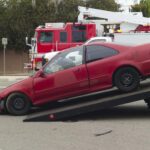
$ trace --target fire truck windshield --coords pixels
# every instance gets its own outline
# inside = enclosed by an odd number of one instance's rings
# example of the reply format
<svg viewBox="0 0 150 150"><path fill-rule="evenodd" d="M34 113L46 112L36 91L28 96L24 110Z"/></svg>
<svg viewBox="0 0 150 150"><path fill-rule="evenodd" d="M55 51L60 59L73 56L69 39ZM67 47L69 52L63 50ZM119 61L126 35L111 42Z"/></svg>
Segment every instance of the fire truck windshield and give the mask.
<svg viewBox="0 0 150 150"><path fill-rule="evenodd" d="M53 33L51 32L42 32L40 33L39 42L46 43L52 43L53 39Z"/></svg>

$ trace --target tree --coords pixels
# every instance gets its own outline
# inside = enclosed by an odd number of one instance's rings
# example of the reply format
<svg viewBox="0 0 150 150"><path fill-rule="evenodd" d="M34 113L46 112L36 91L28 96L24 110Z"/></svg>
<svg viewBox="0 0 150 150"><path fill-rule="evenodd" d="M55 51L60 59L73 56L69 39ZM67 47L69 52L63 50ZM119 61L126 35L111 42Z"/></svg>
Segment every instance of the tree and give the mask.
<svg viewBox="0 0 150 150"><path fill-rule="evenodd" d="M27 32L30 34L33 29L31 18L32 11L32 7L28 0L23 0L20 2L19 2L16 0L9 0L5 5L6 8L5 13L3 20L5 22L5 26L2 26L6 29L4 33L4 30L3 32L8 39L9 41L9 48L14 49L23 49L23 48L25 45L25 36Z"/></svg>
<svg viewBox="0 0 150 150"><path fill-rule="evenodd" d="M47 0L36 0L36 8L35 6L34 11L33 18L36 23L36 26L43 24L45 24L45 22L53 22L55 19L55 15L54 15L56 11L55 5L53 1Z"/></svg>
<svg viewBox="0 0 150 150"><path fill-rule="evenodd" d="M78 11L78 6L85 6L95 8L107 10L113 11L117 11L118 10L118 6L115 2L114 0L86 0L88 1L82 0L65 0L61 1L58 5L58 9L56 13L56 19L55 21L72 22L77 21Z"/></svg>
<svg viewBox="0 0 150 150"><path fill-rule="evenodd" d="M66 22L73 22L77 21L78 11L78 6L80 5L85 6L85 2L82 0L64 0L60 2L57 6L56 19L55 21Z"/></svg>
<svg viewBox="0 0 150 150"><path fill-rule="evenodd" d="M17 50L23 49L26 47L25 42L25 38L26 36L30 37L33 36L34 32L34 30L37 26L49 21L51 22L54 15L53 14L54 5L53 3L49 3L49 5L47 5L46 0L37 0L36 2L37 6L34 8L32 5L32 1L30 0L20 0L22 1L14 0L10 0L6 3L5 4L6 8L5 9L5 13L2 15L0 15L2 18L3 24L1 24L3 29L1 35L5 35L9 40L9 45L8 45L10 49L19 49Z"/></svg>
<svg viewBox="0 0 150 150"><path fill-rule="evenodd" d="M117 4L113 1L115 0L86 0L88 1L82 0L63 0L59 2L58 1L60 0L6 0L0 0L0 37L7 37L9 42L8 46L9 46L10 49L17 49L21 50L25 48L25 38L26 36L30 37L33 36L35 28L40 25L42 25L46 23L47 22L73 22L77 21L78 13L78 7L79 5L84 6L88 5L89 7L115 11L117 10Z"/></svg>
<svg viewBox="0 0 150 150"><path fill-rule="evenodd" d="M141 0L140 4L137 4L132 7L132 10L135 11L142 11L144 16L146 17L150 17L150 0Z"/></svg>
<svg viewBox="0 0 150 150"><path fill-rule="evenodd" d="M118 7L117 3L113 0L87 0L87 6L90 7L100 9L112 11L118 11Z"/></svg>

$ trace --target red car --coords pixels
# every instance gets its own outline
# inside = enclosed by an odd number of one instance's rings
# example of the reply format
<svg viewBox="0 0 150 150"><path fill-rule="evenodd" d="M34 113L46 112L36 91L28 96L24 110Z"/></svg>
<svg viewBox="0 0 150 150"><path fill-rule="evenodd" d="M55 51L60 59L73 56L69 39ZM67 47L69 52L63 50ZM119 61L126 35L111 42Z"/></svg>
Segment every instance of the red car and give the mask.
<svg viewBox="0 0 150 150"><path fill-rule="evenodd" d="M147 44L133 47L129 46L123 46L115 44L109 43L92 43L92 44L80 46L63 51L59 53L48 63L40 70L30 77L24 80L10 86L4 89L0 93L0 105L1 109L6 109L10 114L17 115L21 115L25 114L29 111L32 106L39 106L47 103L53 101L57 101L63 99L99 91L110 88L114 86L118 87L121 91L125 92L129 92L136 89L139 85L141 80L146 79L150 74L150 44Z"/></svg>

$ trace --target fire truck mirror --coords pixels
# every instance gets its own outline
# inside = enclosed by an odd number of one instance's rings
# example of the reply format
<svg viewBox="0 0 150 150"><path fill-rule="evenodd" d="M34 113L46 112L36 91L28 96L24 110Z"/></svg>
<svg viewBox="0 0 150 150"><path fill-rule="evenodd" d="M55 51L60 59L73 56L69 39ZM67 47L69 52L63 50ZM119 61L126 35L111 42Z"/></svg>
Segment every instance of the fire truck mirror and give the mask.
<svg viewBox="0 0 150 150"><path fill-rule="evenodd" d="M28 44L28 37L25 37L26 45Z"/></svg>
<svg viewBox="0 0 150 150"><path fill-rule="evenodd" d="M31 44L28 43L28 37L25 37L25 41L27 46L31 47Z"/></svg>
<svg viewBox="0 0 150 150"><path fill-rule="evenodd" d="M36 42L36 40L37 39L33 38L31 40L31 45L34 46L35 46Z"/></svg>

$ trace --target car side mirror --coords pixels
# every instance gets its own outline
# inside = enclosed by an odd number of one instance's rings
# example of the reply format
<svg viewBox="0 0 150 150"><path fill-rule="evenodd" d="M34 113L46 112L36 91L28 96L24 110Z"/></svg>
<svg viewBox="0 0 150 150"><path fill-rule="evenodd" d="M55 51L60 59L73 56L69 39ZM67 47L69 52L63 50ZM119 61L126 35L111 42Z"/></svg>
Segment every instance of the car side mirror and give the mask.
<svg viewBox="0 0 150 150"><path fill-rule="evenodd" d="M45 77L45 75L43 71L40 71L39 77Z"/></svg>
<svg viewBox="0 0 150 150"><path fill-rule="evenodd" d="M35 71L39 71L41 69L35 68Z"/></svg>
<svg viewBox="0 0 150 150"><path fill-rule="evenodd" d="M36 73L36 77L43 77L41 78L45 77L45 75L43 71L44 70L40 70Z"/></svg>

